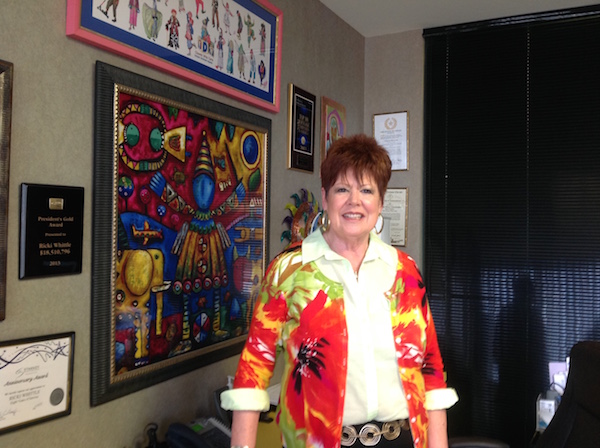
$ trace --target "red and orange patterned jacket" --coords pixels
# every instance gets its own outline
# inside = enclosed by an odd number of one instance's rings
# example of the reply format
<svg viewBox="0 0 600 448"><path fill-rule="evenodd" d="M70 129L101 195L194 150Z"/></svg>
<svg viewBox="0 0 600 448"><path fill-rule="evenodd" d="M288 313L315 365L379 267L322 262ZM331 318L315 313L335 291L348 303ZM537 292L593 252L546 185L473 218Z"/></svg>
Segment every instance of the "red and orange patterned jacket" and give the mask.
<svg viewBox="0 0 600 448"><path fill-rule="evenodd" d="M268 267L255 308L254 316L246 345L242 353L234 382L234 389L246 389L252 398L252 389L263 391L269 386L277 355L283 353L285 360L277 418L287 448L327 448L340 446L347 367L347 348L348 342L342 285L324 276L313 262L302 264L301 246L297 247L279 255ZM415 448L426 448L428 423L425 402L425 391L446 388L436 334L422 279L415 262L403 252L398 251L398 263L393 287L386 294L389 302L399 373L409 408L409 419Z"/></svg>

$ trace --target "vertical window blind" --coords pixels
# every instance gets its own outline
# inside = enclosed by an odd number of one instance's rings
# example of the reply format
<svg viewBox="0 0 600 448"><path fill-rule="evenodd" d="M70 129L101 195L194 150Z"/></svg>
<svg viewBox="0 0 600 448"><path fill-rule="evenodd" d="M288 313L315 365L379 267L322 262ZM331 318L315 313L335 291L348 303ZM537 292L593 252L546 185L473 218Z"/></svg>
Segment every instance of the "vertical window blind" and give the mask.
<svg viewBox="0 0 600 448"><path fill-rule="evenodd" d="M457 389L461 401L448 413L450 435L479 435L502 439L515 448L528 446L535 431L536 397L550 386L548 367L549 361L563 361L577 340L600 340L600 8L589 7L570 10L425 30L425 278L450 385Z"/></svg>

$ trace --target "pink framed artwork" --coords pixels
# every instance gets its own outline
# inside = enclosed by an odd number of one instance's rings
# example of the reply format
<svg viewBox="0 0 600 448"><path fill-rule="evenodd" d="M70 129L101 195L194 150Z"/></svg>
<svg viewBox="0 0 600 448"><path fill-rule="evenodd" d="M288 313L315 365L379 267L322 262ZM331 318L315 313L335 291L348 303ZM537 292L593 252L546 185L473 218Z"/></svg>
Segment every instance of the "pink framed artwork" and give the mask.
<svg viewBox="0 0 600 448"><path fill-rule="evenodd" d="M346 135L346 112L344 106L324 96L321 99L321 162L325 159L327 152L334 141Z"/></svg>
<svg viewBox="0 0 600 448"><path fill-rule="evenodd" d="M272 112L278 112L280 107L280 93L281 49L283 13L266 0L170 0L130 0L67 0L66 34L70 37L152 67L259 108Z"/></svg>

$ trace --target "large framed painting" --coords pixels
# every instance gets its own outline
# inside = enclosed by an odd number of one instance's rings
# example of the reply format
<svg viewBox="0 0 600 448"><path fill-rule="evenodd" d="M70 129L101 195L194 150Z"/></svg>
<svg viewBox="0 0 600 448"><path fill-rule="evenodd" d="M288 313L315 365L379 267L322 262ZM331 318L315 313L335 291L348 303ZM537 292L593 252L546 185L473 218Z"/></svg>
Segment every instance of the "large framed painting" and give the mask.
<svg viewBox="0 0 600 448"><path fill-rule="evenodd" d="M148 65L202 86L272 112L279 112L280 94L281 48L283 15L281 11L266 0L174 0L170 1L149 0L67 0L66 34L71 37L138 62Z"/></svg>
<svg viewBox="0 0 600 448"><path fill-rule="evenodd" d="M270 120L155 81L98 61L96 69L93 216L91 383L91 404L96 405L239 353L244 343L267 256L268 188L268 153L271 124Z"/></svg>

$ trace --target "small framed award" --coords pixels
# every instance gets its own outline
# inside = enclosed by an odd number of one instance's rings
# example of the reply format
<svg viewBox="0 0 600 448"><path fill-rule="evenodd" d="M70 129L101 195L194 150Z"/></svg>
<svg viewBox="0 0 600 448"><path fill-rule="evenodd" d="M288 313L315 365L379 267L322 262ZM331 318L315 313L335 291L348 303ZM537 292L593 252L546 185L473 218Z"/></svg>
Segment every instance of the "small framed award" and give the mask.
<svg viewBox="0 0 600 448"><path fill-rule="evenodd" d="M59 186L22 183L20 193L20 218L19 275L20 279L58 275L77 274L82 272L83 217L84 189L80 187Z"/></svg>
<svg viewBox="0 0 600 448"><path fill-rule="evenodd" d="M288 136L289 148L288 168L298 170L309 172L313 172L314 168L314 137L316 106L316 96L290 83L289 88Z"/></svg>
<svg viewBox="0 0 600 448"><path fill-rule="evenodd" d="M0 434L71 414L73 368L75 333L69 332L47 336L0 342L0 378Z"/></svg>

